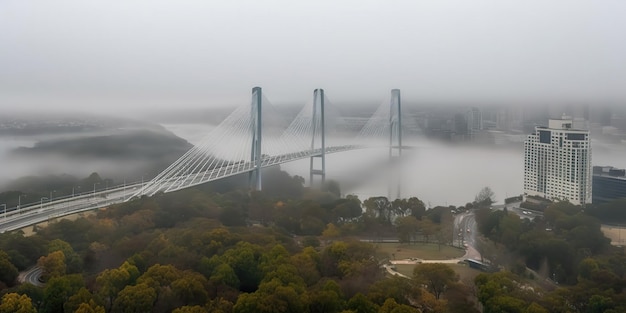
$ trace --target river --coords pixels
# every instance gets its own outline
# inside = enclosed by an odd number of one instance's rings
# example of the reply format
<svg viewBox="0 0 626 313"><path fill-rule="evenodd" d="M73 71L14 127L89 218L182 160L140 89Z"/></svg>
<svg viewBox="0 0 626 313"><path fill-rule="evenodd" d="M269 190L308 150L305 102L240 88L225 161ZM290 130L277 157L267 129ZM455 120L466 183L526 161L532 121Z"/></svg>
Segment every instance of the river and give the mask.
<svg viewBox="0 0 626 313"><path fill-rule="evenodd" d="M327 178L339 182L342 194L353 194L362 199L378 195L388 196L390 185L394 191L398 181L401 182L400 194L401 198L418 197L430 207L438 205L453 205L458 206L473 201L475 196L483 187L487 186L494 190L496 201L500 203L507 197L521 194L523 183L523 149L521 145L515 146L491 148L477 147L466 145L452 145L419 137L405 140L404 144L413 148L404 152L404 161L395 170L388 166L388 149L363 149L327 155ZM592 142L593 149L592 164L597 165L608 165L626 169L626 146ZM215 126L196 124L164 124L167 129L194 144L198 143ZM28 137L10 138L0 138L0 158L13 148L20 146L31 146L35 141ZM305 159L281 165L289 174L302 176L309 183L309 160ZM9 164L5 162L0 179L16 178L18 170L20 175L35 174L28 172L30 168L24 164ZM391 177L390 172L400 172L399 177Z"/></svg>
<svg viewBox="0 0 626 313"><path fill-rule="evenodd" d="M412 149L405 152L403 161L397 170L388 168L388 149L363 149L327 155L326 164L327 178L339 182L342 194L355 194L362 200L372 196L396 196L395 187L400 180L400 194L401 198L418 197L429 207L440 205L463 205L474 200L475 195L484 187L488 186L495 192L495 201L501 204L506 197L523 194L523 144L489 148L466 145L454 145L432 140L422 137L417 137L403 142ZM594 165L609 165L626 169L626 146L594 143L592 161ZM195 124L165 124L164 127L192 143L197 143L214 127ZM310 160L306 159L283 164L281 168L291 174L303 176L308 184ZM390 172L401 172L400 177L390 177ZM390 194L390 185L393 190Z"/></svg>

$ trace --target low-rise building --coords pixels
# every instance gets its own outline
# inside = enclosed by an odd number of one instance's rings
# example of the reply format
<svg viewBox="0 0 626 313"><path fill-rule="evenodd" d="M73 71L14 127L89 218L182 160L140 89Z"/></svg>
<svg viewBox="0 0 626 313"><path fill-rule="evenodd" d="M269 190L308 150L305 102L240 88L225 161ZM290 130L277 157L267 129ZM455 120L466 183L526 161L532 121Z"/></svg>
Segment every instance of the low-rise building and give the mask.
<svg viewBox="0 0 626 313"><path fill-rule="evenodd" d="M618 169L611 166L593 166L593 204L601 204L622 198L626 198L626 169Z"/></svg>

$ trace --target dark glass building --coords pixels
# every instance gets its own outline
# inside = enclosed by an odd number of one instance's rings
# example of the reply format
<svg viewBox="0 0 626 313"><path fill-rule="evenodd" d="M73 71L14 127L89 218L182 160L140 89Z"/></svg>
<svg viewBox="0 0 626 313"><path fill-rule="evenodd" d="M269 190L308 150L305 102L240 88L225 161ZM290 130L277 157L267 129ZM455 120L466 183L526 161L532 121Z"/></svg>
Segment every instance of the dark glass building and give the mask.
<svg viewBox="0 0 626 313"><path fill-rule="evenodd" d="M612 201L621 198L626 198L626 170L622 169L618 169L610 166L593 166L593 189L592 202L595 204L600 204Z"/></svg>

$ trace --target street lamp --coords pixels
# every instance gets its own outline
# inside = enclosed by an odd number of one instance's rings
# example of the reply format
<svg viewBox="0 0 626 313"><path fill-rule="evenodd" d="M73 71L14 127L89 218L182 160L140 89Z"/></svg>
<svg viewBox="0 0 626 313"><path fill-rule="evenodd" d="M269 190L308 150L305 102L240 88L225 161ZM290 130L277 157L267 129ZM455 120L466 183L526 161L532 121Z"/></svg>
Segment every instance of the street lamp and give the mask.
<svg viewBox="0 0 626 313"><path fill-rule="evenodd" d="M0 206L3 206L3 212L4 218L6 221L6 208L7 208L6 204L0 204Z"/></svg>
<svg viewBox="0 0 626 313"><path fill-rule="evenodd" d="M93 188L93 198L95 198L96 189L96 185L98 185L101 183L94 183Z"/></svg>
<svg viewBox="0 0 626 313"><path fill-rule="evenodd" d="M22 196L26 196L27 195L20 194L18 197L18 213L21 214L21 198Z"/></svg>
<svg viewBox="0 0 626 313"><path fill-rule="evenodd" d="M53 199L53 193L57 191L55 190L54 190L50 192L49 202L51 202Z"/></svg>
<svg viewBox="0 0 626 313"><path fill-rule="evenodd" d="M76 186L72 188L72 199L75 195L75 189L79 189L82 187L80 186Z"/></svg>
<svg viewBox="0 0 626 313"><path fill-rule="evenodd" d="M44 208L43 207L43 200L47 200L49 198L45 197L42 197L40 201L40 209Z"/></svg>

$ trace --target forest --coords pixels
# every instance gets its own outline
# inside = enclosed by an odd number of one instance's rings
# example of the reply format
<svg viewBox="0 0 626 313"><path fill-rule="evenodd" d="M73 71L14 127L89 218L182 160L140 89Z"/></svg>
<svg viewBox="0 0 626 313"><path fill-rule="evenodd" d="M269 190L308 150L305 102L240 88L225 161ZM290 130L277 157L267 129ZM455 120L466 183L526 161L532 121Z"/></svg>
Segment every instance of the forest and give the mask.
<svg viewBox="0 0 626 313"><path fill-rule="evenodd" d="M449 207L426 208L418 198L390 200L385 197L373 197L362 201L354 196L340 197L339 185L330 181L320 190L305 188L303 179L274 169L265 176L270 182L261 193L228 185L210 185L138 199L70 219L55 220L37 226L33 235L19 231L0 234L0 312L305 312L622 312L626 310L624 292L626 261L623 248L611 247L600 231L600 223L580 208L567 203L556 203L546 208L543 218L523 219L506 211L491 211L488 199L478 199L459 208ZM452 267L439 263L416 264L409 279L391 275L381 267L388 261L377 253L375 245L361 240L396 238L402 243L450 245L454 216L458 212L475 215L481 236L477 247L487 262L493 263L500 272L478 274L472 282L462 281ZM41 268L44 287L18 282L18 273L34 266Z"/></svg>

